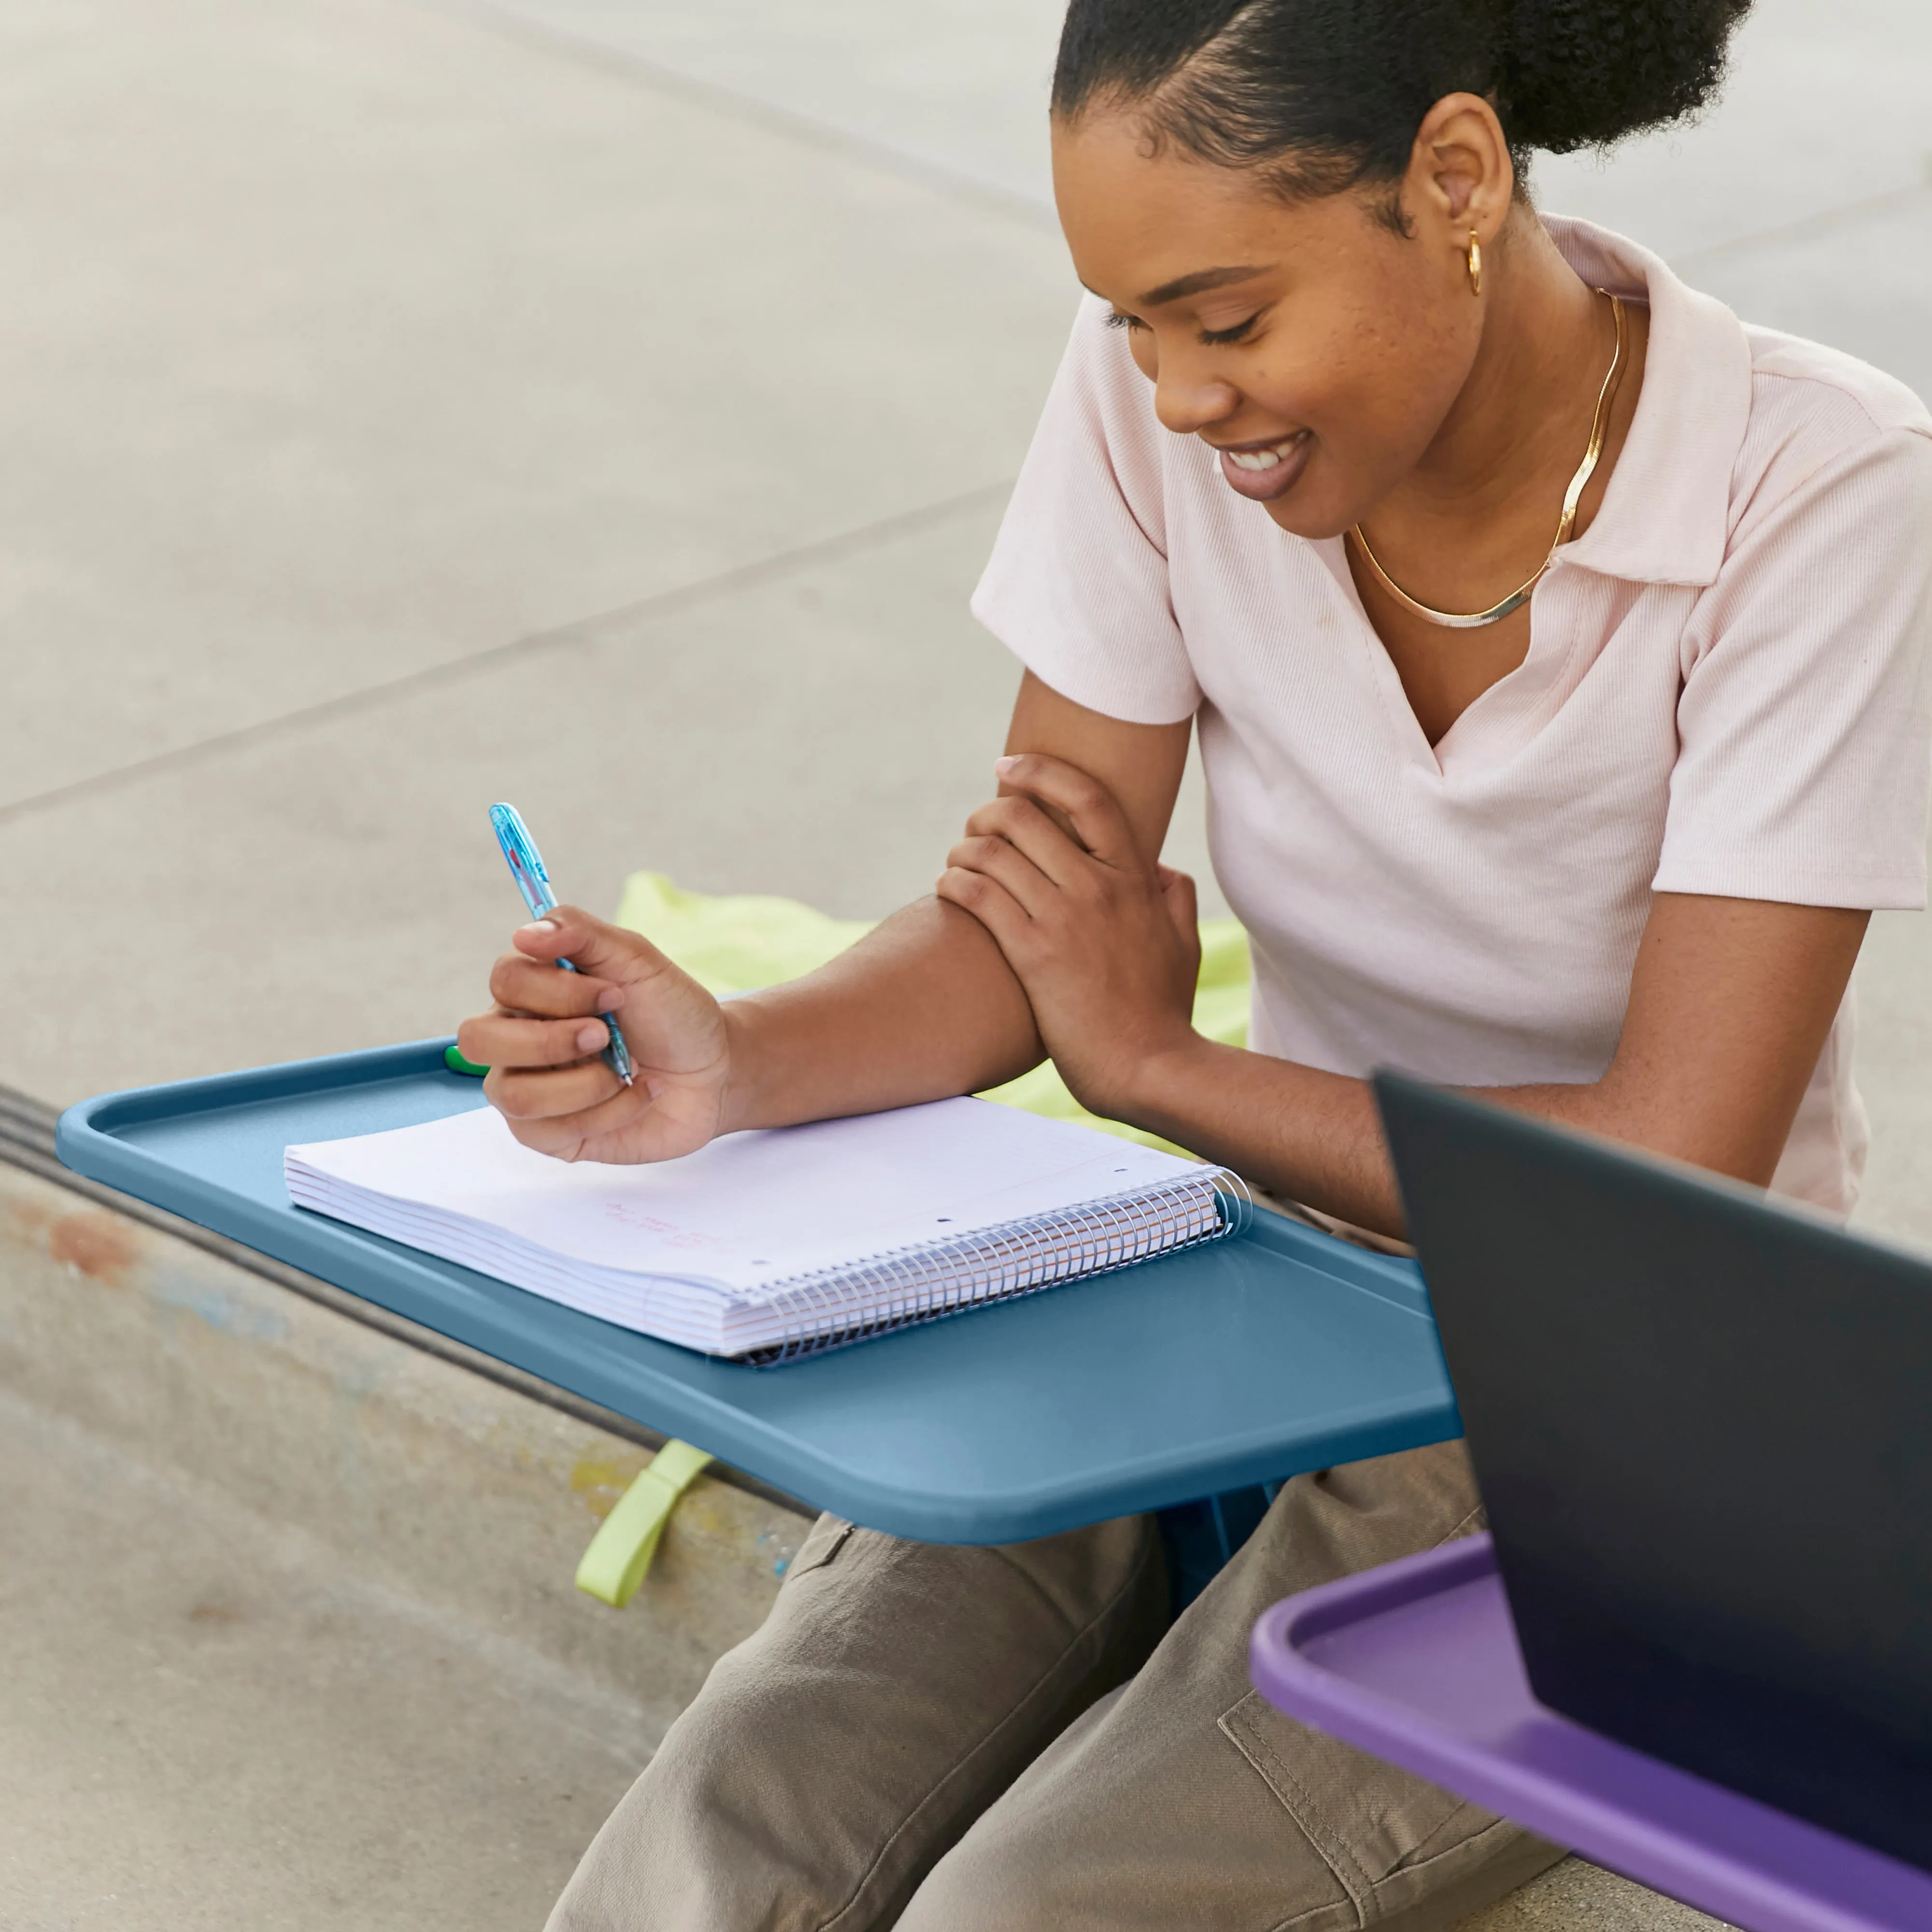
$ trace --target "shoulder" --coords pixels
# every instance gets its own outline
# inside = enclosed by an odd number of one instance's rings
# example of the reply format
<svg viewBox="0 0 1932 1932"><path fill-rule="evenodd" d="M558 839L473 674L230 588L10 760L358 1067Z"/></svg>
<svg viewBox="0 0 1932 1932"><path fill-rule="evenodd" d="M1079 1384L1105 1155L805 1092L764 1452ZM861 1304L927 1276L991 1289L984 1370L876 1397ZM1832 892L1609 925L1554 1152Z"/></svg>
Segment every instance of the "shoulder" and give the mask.
<svg viewBox="0 0 1932 1932"><path fill-rule="evenodd" d="M1874 430L1904 429L1932 437L1932 412L1908 386L1843 351L1768 328L1746 323L1743 331L1750 352L1755 406L1760 398L1766 408L1784 411L1794 420L1842 424L1855 433L1860 425Z"/></svg>
<svg viewBox="0 0 1932 1932"><path fill-rule="evenodd" d="M1841 473L1885 471L1901 490L1900 512L1923 510L1932 491L1932 412L1908 386L1847 353L1802 338L1747 323L1743 331L1750 358L1750 411L1732 480L1733 530L1814 484L1826 483Z"/></svg>
<svg viewBox="0 0 1932 1932"><path fill-rule="evenodd" d="M1154 387L1134 362L1126 328L1112 325L1112 305L1096 296L1083 296L1076 314L1056 387L1068 392L1077 403L1089 430L1158 470L1164 442L1169 440L1154 412Z"/></svg>

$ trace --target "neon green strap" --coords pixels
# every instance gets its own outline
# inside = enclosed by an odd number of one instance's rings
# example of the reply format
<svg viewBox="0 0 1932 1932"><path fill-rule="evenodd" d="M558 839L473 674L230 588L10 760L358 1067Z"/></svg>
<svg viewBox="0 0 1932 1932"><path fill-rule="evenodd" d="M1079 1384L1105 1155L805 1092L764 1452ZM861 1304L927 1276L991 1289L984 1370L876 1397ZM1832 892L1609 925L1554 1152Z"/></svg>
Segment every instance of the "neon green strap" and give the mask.
<svg viewBox="0 0 1932 1932"><path fill-rule="evenodd" d="M577 1588L614 1607L622 1607L634 1596L650 1570L664 1528L680 1496L713 1458L686 1442L667 1441L650 1465L642 1469L598 1529L580 1563L574 1578Z"/></svg>

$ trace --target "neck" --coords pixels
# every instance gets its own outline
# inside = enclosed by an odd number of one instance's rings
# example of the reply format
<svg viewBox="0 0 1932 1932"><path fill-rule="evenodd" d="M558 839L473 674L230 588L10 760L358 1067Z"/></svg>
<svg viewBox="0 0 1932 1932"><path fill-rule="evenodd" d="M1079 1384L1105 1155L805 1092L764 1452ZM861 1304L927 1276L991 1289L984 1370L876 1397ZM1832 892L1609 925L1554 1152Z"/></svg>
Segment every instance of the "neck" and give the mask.
<svg viewBox="0 0 1932 1932"><path fill-rule="evenodd" d="M1426 518L1488 522L1504 511L1526 490L1541 495L1548 472L1574 470L1579 454L1576 424L1580 412L1586 423L1604 374L1611 329L1603 302L1565 261L1532 211L1519 207L1496 254L1495 275L1478 354L1464 387L1419 464L1394 494L1408 496L1412 511Z"/></svg>

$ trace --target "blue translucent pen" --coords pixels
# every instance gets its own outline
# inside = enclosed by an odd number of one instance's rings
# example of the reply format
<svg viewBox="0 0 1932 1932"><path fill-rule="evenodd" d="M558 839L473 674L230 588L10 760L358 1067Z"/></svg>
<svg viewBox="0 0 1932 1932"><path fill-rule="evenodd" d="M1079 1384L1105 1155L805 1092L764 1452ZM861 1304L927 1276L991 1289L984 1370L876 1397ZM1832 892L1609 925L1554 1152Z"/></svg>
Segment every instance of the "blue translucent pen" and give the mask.
<svg viewBox="0 0 1932 1932"><path fill-rule="evenodd" d="M514 878L532 919L539 920L554 911L558 903L539 851L515 807L500 802L490 808L491 824ZM603 1016L610 1040L600 1057L628 1087L632 1084L634 1074L622 1033L614 1016ZM562 970L577 971L572 961L560 958L556 963Z"/></svg>

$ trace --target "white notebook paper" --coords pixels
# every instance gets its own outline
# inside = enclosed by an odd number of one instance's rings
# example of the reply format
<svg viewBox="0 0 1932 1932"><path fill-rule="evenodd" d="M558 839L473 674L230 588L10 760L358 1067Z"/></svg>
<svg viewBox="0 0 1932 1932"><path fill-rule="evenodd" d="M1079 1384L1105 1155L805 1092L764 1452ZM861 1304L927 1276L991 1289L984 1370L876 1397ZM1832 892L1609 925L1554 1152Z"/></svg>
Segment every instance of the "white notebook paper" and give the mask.
<svg viewBox="0 0 1932 1932"><path fill-rule="evenodd" d="M296 1204L450 1260L610 1322L708 1353L767 1360L834 1345L994 1299L1052 1286L1217 1236L1240 1224L1244 1190L1229 1174L1088 1129L969 1098L883 1113L724 1136L692 1156L634 1167L560 1162L522 1147L488 1106L419 1126L285 1150L285 1180Z"/></svg>

